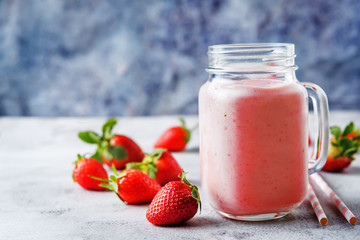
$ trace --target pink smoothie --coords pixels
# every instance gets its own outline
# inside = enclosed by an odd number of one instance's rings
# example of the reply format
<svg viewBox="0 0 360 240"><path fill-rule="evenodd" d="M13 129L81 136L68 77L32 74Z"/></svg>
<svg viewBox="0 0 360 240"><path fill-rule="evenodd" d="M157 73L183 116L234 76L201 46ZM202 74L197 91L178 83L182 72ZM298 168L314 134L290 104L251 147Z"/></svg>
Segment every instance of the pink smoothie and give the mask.
<svg viewBox="0 0 360 240"><path fill-rule="evenodd" d="M217 210L234 215L247 215L282 212L286 212L298 206L305 198L307 187L307 167L308 145L307 117L308 111L307 94L305 88L294 82L283 82L279 80L262 80L228 81L218 79L212 82L207 82L201 87L199 96L200 149L202 186L211 205Z"/></svg>

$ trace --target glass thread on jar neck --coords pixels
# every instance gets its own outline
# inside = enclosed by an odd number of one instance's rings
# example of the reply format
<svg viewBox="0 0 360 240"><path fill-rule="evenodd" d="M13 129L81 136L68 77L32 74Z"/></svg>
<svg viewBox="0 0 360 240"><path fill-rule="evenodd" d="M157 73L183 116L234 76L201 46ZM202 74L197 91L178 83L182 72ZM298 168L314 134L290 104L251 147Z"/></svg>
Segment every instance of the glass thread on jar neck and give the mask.
<svg viewBox="0 0 360 240"><path fill-rule="evenodd" d="M253 43L251 44L229 44L209 46L208 53L209 61L209 65L206 70L211 74L241 75L247 75L251 74L262 75L276 74L279 78L281 75L285 76L289 74L295 76L294 73L297 68L295 61L294 44L286 43Z"/></svg>

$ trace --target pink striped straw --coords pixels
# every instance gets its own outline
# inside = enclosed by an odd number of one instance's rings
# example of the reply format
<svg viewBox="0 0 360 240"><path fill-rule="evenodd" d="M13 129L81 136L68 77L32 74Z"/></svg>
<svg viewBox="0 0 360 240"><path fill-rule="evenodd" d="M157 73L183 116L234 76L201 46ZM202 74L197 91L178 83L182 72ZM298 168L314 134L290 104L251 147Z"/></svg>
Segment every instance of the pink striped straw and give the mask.
<svg viewBox="0 0 360 240"><path fill-rule="evenodd" d="M308 183L308 188L307 195L312 207L313 208L318 219L321 225L325 226L328 222L328 220L316 195L311 185L309 184Z"/></svg>
<svg viewBox="0 0 360 240"><path fill-rule="evenodd" d="M322 177L317 173L311 175L311 177L314 181L320 188L329 198L342 214L350 224L356 224L357 220L357 219L354 215L345 204L339 197L328 185Z"/></svg>

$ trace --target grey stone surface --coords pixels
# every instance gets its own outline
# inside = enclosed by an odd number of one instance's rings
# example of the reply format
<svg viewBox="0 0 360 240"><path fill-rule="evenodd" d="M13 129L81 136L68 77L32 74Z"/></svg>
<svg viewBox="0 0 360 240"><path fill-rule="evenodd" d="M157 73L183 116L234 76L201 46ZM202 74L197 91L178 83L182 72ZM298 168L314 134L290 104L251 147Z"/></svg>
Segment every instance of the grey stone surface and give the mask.
<svg viewBox="0 0 360 240"><path fill-rule="evenodd" d="M297 75L300 81L318 83L328 94L331 109L360 109L360 14L360 1L354 0L214 0L198 1L184 0L180 1L120 0L0 0L0 115L27 116L119 116L170 114L197 114L197 94L200 86L208 77L205 71L207 64L207 46L215 44L261 42L290 42L296 45L296 63L300 66Z"/></svg>
<svg viewBox="0 0 360 240"><path fill-rule="evenodd" d="M315 189L329 219L329 226L320 226L308 201L304 201L302 205L283 219L265 222L244 222L228 220L216 214L207 203L205 196L201 193L203 204L202 212L184 225L165 227L155 227L145 219L146 205L124 205L112 192L102 192L86 191L73 182L71 176L76 153L83 153L91 151L92 147L82 143L77 137L77 131L91 129L99 130L104 118L0 118L0 239L200 239L344 239L359 239L360 233L359 225L351 226L319 190ZM146 152L151 151L152 145L162 131L167 127L177 124L177 119L173 116L155 117L120 118L114 131L126 134L135 139ZM353 212L356 216L360 217L360 155L351 167L342 173L324 173L323 176ZM194 136L185 152L173 154L184 169L189 172L188 179L200 186L200 171L198 151L198 136L195 131ZM331 112L331 123L343 126L351 120L360 121L360 111L355 112ZM190 115L187 119L190 126L197 122L197 118Z"/></svg>

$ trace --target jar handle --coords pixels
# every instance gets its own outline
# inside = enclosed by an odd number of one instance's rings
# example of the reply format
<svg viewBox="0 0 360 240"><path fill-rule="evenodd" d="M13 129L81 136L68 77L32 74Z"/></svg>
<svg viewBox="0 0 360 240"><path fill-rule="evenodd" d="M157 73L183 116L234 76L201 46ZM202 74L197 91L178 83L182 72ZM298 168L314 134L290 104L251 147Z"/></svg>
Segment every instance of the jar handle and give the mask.
<svg viewBox="0 0 360 240"><path fill-rule="evenodd" d="M314 148L314 155L313 153L309 162L308 173L309 175L317 172L321 170L324 165L325 165L328 153L329 143L329 113L327 96L326 95L322 88L315 84L307 82L303 82L305 83L300 83L307 89L309 97L312 101L315 115L318 121L318 136Z"/></svg>

